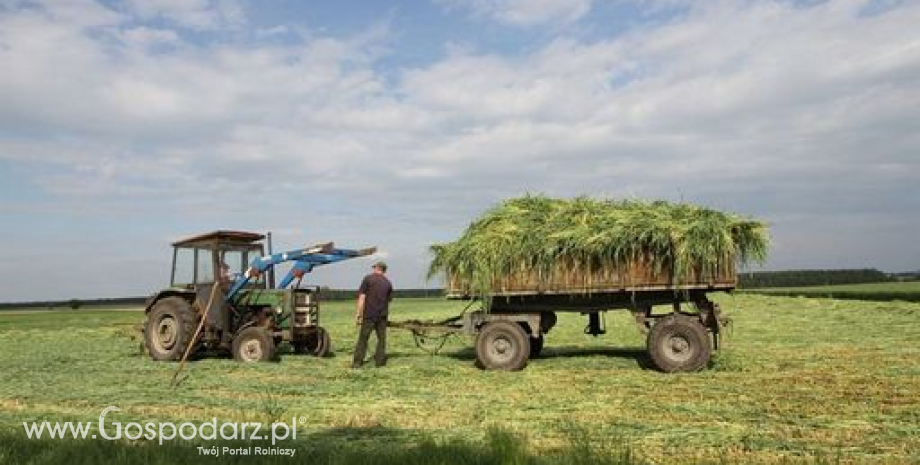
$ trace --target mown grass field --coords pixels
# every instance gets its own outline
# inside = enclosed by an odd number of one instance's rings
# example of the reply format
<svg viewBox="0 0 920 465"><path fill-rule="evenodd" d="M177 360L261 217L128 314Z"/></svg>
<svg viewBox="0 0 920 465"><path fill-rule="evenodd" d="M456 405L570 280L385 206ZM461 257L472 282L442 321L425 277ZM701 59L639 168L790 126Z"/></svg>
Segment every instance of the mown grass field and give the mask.
<svg viewBox="0 0 920 465"><path fill-rule="evenodd" d="M840 285L755 289L748 292L782 296L798 296L820 298L830 298L860 300L891 301L896 300L915 302L920 302L920 281L912 281L910 282L892 282Z"/></svg>
<svg viewBox="0 0 920 465"><path fill-rule="evenodd" d="M205 441L163 447L148 443L26 440L22 421L94 421L107 405L121 408L106 421L269 421L304 416L309 420L297 434L298 462L337 463L920 463L920 303L851 301L738 294L714 296L734 321L725 345L708 371L668 376L645 368L644 341L627 313L608 313L608 334L596 339L583 335L584 316L560 313L559 324L549 335L544 355L519 373L483 372L474 367L470 339L458 336L434 356L417 350L409 333L390 331L391 360L385 369L348 370L355 333L352 302L327 302L323 316L337 348L337 356L324 359L283 354L279 363L244 365L214 357L189 364L188 377L176 390L168 386L176 363L155 363L140 354L132 327L143 320L139 311L79 311L0 313L0 463L97 463L188 463L226 460L200 457L193 446L212 445ZM460 312L462 304L433 298L394 301L392 319L439 319ZM233 461L255 463L251 456ZM285 456L276 463L292 463Z"/></svg>

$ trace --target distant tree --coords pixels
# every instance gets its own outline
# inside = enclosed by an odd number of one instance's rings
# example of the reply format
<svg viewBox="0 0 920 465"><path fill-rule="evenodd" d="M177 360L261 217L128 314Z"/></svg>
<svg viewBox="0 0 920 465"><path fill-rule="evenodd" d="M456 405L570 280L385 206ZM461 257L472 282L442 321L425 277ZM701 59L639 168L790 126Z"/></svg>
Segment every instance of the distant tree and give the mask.
<svg viewBox="0 0 920 465"><path fill-rule="evenodd" d="M83 303L81 300L75 299L71 299L68 303L69 307L74 310L77 310L82 307Z"/></svg>

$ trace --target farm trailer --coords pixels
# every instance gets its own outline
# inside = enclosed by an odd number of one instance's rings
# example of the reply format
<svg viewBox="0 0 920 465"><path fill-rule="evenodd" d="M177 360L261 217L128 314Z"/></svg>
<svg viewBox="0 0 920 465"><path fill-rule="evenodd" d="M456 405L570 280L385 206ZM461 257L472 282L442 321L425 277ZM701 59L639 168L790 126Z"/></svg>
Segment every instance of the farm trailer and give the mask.
<svg viewBox="0 0 920 465"><path fill-rule="evenodd" d="M538 357L543 349L545 337L557 323L556 312L577 312L587 316L586 334L598 336L606 333L604 316L607 310L627 310L633 314L637 328L646 335L647 354L655 367L664 372L697 371L707 366L713 350L718 349L720 330L726 322L718 305L708 298L708 292L733 291L737 284L736 269L731 266L705 273L698 270L685 282L675 283L670 270L656 270L641 261L620 269L604 269L588 273L574 272L560 268L544 277L531 273L522 273L494 283L489 294L482 298L449 276L446 292L447 299L470 300L472 305L480 304L481 308L438 322L407 321L393 322L390 326L411 331L419 344L456 334L475 335L476 363L484 369L517 370L524 368L530 358ZM666 311L652 310L665 305Z"/></svg>

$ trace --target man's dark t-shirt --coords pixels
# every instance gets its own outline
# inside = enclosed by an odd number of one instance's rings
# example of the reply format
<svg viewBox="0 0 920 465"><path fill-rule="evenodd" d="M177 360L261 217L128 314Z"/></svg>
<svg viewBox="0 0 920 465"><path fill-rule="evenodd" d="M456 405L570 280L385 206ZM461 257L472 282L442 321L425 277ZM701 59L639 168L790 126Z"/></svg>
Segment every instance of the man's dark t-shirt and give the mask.
<svg viewBox="0 0 920 465"><path fill-rule="evenodd" d="M365 295L365 300L363 318L369 320L377 320L381 318L386 318L388 314L388 304L391 299L393 290L392 284L385 276L378 274L369 274L363 279L358 292Z"/></svg>

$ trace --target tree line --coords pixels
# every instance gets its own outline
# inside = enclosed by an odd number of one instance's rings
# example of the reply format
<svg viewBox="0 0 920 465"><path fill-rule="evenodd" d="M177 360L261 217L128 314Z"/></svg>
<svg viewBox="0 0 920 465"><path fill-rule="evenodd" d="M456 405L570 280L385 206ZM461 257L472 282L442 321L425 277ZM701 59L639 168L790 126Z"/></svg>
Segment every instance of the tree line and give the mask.
<svg viewBox="0 0 920 465"><path fill-rule="evenodd" d="M898 281L897 277L873 268L865 269L846 269L767 271L739 273L739 288L766 288L816 286L871 283Z"/></svg>

